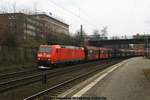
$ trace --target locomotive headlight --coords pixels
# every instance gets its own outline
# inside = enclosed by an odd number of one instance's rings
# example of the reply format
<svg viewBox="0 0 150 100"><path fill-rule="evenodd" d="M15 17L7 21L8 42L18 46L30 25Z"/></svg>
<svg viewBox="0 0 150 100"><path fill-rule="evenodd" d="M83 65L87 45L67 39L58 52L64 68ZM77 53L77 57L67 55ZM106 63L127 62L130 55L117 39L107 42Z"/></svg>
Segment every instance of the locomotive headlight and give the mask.
<svg viewBox="0 0 150 100"><path fill-rule="evenodd" d="M42 54L39 54L36 56L41 57L42 57Z"/></svg>
<svg viewBox="0 0 150 100"><path fill-rule="evenodd" d="M49 58L51 55L47 54L49 55L45 56Z"/></svg>

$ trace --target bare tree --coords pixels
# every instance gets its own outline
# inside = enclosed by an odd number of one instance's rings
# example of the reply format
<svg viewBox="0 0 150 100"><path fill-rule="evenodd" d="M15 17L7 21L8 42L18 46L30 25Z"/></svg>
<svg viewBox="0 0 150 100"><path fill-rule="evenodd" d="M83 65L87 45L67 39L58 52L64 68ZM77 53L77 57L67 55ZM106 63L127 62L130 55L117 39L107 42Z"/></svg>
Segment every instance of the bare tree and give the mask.
<svg viewBox="0 0 150 100"><path fill-rule="evenodd" d="M93 32L93 36L92 37L97 40L100 38L100 34L98 29L95 29Z"/></svg>
<svg viewBox="0 0 150 100"><path fill-rule="evenodd" d="M13 5L13 12L16 13L16 1Z"/></svg>
<svg viewBox="0 0 150 100"><path fill-rule="evenodd" d="M101 36L105 39L107 39L108 31L108 30L107 26L104 26L101 31Z"/></svg>

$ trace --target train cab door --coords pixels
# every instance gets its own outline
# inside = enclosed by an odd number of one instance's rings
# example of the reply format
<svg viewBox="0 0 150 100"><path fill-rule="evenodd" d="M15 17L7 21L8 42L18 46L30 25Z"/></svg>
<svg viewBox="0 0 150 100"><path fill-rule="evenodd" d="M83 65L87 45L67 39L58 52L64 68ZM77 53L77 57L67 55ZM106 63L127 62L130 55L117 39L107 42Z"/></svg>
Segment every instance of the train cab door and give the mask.
<svg viewBox="0 0 150 100"><path fill-rule="evenodd" d="M53 54L52 59L54 63L57 63L58 56L57 53L57 48L55 49L54 50Z"/></svg>
<svg viewBox="0 0 150 100"><path fill-rule="evenodd" d="M56 62L59 63L60 61L60 49L58 48L56 48Z"/></svg>

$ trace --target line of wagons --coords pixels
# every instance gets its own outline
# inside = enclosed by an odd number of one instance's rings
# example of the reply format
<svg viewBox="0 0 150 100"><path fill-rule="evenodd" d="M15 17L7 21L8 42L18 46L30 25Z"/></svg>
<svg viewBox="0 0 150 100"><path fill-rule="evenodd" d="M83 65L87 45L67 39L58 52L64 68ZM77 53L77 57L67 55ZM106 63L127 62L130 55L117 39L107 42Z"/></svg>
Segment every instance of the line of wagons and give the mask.
<svg viewBox="0 0 150 100"><path fill-rule="evenodd" d="M38 65L43 67L45 66L47 67L56 64L72 62L90 61L104 59L123 57L143 56L144 55L144 51L140 50L137 50L121 49L103 48L99 47L94 47L90 46L82 47L69 46L59 45L40 45L39 50L37 54Z"/></svg>

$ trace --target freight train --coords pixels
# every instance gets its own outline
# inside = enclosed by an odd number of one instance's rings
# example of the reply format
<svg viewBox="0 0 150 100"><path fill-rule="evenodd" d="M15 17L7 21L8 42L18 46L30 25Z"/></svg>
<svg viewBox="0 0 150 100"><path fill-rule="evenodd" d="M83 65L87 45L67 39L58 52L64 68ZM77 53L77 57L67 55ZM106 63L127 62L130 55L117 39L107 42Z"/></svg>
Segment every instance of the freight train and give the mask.
<svg viewBox="0 0 150 100"><path fill-rule="evenodd" d="M122 49L114 49L110 48L94 47L90 46L82 47L69 46L61 45L40 45L39 50L37 54L38 65L42 67L39 68L45 68L52 65L52 66L58 64L74 62L84 62L98 60L105 59L116 58L129 57L138 56L142 56L144 55L144 51L140 50L136 50ZM45 66L47 67L44 67Z"/></svg>

